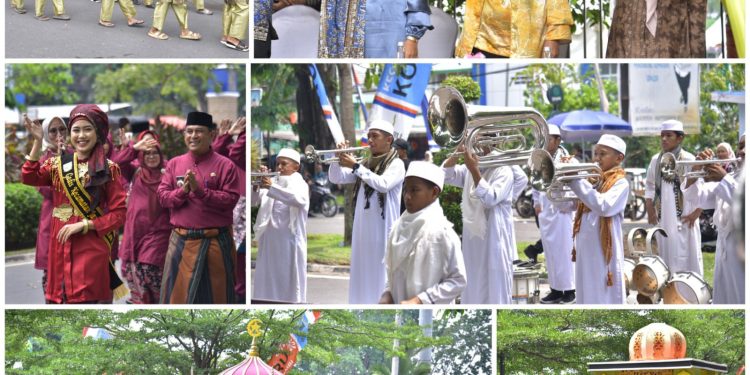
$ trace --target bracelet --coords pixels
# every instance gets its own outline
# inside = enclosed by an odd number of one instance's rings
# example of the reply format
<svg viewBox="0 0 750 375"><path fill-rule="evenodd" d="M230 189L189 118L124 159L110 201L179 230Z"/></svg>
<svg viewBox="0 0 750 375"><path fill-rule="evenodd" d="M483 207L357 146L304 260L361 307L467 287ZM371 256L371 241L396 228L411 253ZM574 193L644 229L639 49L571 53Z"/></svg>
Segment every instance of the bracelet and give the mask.
<svg viewBox="0 0 750 375"><path fill-rule="evenodd" d="M28 161L35 162L39 161L38 157L37 159L32 158L30 154L26 154L28 155L25 155L25 159Z"/></svg>
<svg viewBox="0 0 750 375"><path fill-rule="evenodd" d="M416 37L409 35L405 37L407 38L405 39L410 40L416 42L418 42L418 39Z"/></svg>
<svg viewBox="0 0 750 375"><path fill-rule="evenodd" d="M85 235L89 230L89 223L88 219L84 218L83 221L84 226L82 234Z"/></svg>

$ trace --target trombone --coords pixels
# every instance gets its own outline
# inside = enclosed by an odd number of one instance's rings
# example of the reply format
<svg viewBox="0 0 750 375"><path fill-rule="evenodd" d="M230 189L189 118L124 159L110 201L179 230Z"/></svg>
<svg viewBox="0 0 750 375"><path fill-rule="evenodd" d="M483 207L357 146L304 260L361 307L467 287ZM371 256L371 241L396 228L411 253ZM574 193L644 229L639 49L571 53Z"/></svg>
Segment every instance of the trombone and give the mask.
<svg viewBox="0 0 750 375"><path fill-rule="evenodd" d="M560 202L573 200L577 199L574 193L567 185L568 182L584 179L590 179L594 185L598 185L601 180L601 168L595 163L555 163L550 154L545 150L534 150L529 161L530 171L530 182L532 187L536 190L546 192L550 200Z"/></svg>
<svg viewBox="0 0 750 375"><path fill-rule="evenodd" d="M318 163L327 164L338 163L340 159L337 157L333 157L325 158L324 155L341 153L362 152L369 150L369 146L356 147L340 149L324 150L315 150L314 145L308 145L305 149L304 153L306 161L310 163ZM364 156L360 156L355 158L358 163L361 162Z"/></svg>
<svg viewBox="0 0 750 375"><path fill-rule="evenodd" d="M427 116L433 140L442 147L452 150L463 144L467 152L477 154L480 168L526 164L534 149L543 149L546 143L548 132L547 123L541 114L532 108L511 108L479 106L468 108L461 94L453 87L442 87L435 91L430 100ZM522 129L533 129L534 145L528 148Z"/></svg>
<svg viewBox="0 0 750 375"><path fill-rule="evenodd" d="M677 176L685 178L701 178L707 176L707 173L702 169L698 171L691 171L692 167L697 165L704 166L712 164L739 162L741 158L725 159L691 160L681 161L676 159L674 154L667 152L662 155L660 164L660 168L662 176L668 179L673 179Z"/></svg>
<svg viewBox="0 0 750 375"><path fill-rule="evenodd" d="M260 186L262 182L262 179L265 177L275 178L279 176L279 172L252 172L252 170L250 174L251 182L251 186Z"/></svg>

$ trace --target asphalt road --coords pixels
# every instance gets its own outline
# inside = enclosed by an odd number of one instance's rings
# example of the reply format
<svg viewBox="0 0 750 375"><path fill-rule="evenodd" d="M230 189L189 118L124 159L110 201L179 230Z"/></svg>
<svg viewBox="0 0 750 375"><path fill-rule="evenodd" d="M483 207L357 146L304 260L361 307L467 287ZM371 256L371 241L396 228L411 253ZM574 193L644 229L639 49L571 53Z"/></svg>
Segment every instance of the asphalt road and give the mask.
<svg viewBox="0 0 750 375"><path fill-rule="evenodd" d="M42 275L42 271L36 270L33 266L33 255L23 260L10 262L6 259L5 275L6 279L5 286L5 304L45 304L44 294L41 283ZM129 297L129 293L125 298L115 302L115 304L124 304ZM115 267L120 274L120 262L116 261Z"/></svg>
<svg viewBox="0 0 750 375"><path fill-rule="evenodd" d="M7 6L5 13L5 58L214 58L249 59L249 53L232 50L221 44L223 2L216 0L206 0L206 8L213 11L213 15L208 16L195 13L194 1L188 1L189 14L188 23L190 29L201 34L203 38L199 42L179 39L179 26L174 13L170 10L165 21L164 32L170 36L168 40L157 40L146 35L153 21L153 10L142 5L136 5L137 17L146 22L140 27L127 27L127 21L116 3L112 21L117 26L108 29L97 24L102 4L86 0L66 0L65 11L72 19L68 21L52 20L42 22L34 19L34 0L25 0L26 14L21 15L16 13ZM51 1L47 0L45 14L50 17L53 13Z"/></svg>

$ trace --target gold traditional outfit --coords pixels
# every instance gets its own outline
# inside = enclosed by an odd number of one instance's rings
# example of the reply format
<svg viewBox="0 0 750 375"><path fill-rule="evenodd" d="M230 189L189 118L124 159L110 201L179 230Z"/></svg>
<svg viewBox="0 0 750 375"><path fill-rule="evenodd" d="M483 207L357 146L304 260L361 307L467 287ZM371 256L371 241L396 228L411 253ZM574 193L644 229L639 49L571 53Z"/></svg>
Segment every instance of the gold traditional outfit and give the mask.
<svg viewBox="0 0 750 375"><path fill-rule="evenodd" d="M247 36L249 28L249 4L248 0L236 0L229 2L225 2L222 20L223 28L223 35L227 35L243 41Z"/></svg>
<svg viewBox="0 0 750 375"><path fill-rule="evenodd" d="M571 26L573 22L571 8L568 0L467 0L467 10L464 20L464 29L455 52L456 57L460 58L472 53L474 48L501 56L517 58L536 58L541 56L542 48L544 41L569 41L571 37Z"/></svg>

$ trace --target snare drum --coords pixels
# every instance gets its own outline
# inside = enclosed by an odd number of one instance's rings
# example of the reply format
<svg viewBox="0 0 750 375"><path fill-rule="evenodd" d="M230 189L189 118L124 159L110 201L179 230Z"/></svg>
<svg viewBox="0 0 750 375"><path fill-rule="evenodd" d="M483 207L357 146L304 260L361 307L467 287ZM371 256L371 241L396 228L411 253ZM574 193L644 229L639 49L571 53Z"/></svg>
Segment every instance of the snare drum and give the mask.
<svg viewBox="0 0 750 375"><path fill-rule="evenodd" d="M647 296L652 296L658 292L664 286L670 277L670 272L665 262L659 256L651 255L641 257L633 272L633 281L638 292Z"/></svg>
<svg viewBox="0 0 750 375"><path fill-rule="evenodd" d="M647 232L645 244L646 244L648 254L653 255L660 255L660 250L658 247L658 242L656 236L657 234L661 235L666 238L669 238L666 232L663 228L655 227L648 230Z"/></svg>
<svg viewBox="0 0 750 375"><path fill-rule="evenodd" d="M629 231L627 238L627 244L628 254L625 255L631 257L636 257L647 254L647 247L646 242L647 230L639 227L640 228L634 228Z"/></svg>
<svg viewBox="0 0 750 375"><path fill-rule="evenodd" d="M664 304L709 304L712 298L712 291L710 286L697 274L693 272L676 272L663 290Z"/></svg>
<svg viewBox="0 0 750 375"><path fill-rule="evenodd" d="M518 268L514 267L513 278L512 303L515 304L535 304L539 303L540 296L539 285L540 274L538 270Z"/></svg>

